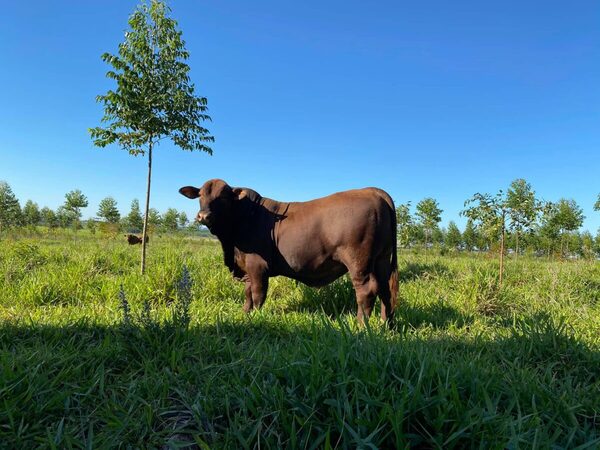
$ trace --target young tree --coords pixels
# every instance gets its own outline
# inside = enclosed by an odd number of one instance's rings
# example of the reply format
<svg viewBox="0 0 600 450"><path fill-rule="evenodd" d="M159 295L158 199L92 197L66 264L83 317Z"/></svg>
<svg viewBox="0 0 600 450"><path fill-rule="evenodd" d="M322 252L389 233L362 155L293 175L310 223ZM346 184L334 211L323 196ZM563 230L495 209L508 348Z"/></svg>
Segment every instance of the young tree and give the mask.
<svg viewBox="0 0 600 450"><path fill-rule="evenodd" d="M495 196L477 193L470 199L465 202L465 208L461 214L476 222L479 222L490 237L500 236L500 248L499 257L500 261L499 280L499 284L502 285L503 277L506 228L506 221L510 211L507 201L501 190Z"/></svg>
<svg viewBox="0 0 600 450"><path fill-rule="evenodd" d="M31 200L28 200L23 208L22 214L23 218L23 224L30 226L34 226L39 224L41 220L41 216L39 206Z"/></svg>
<svg viewBox="0 0 600 450"><path fill-rule="evenodd" d="M398 204L396 208L397 239L399 246L405 248L409 247L414 233L413 232L414 222L412 216L410 212L410 202L402 204Z"/></svg>
<svg viewBox="0 0 600 450"><path fill-rule="evenodd" d="M8 183L4 181L0 181L0 231L6 228L14 226L19 226L22 222L22 214L19 202Z"/></svg>
<svg viewBox="0 0 600 450"><path fill-rule="evenodd" d="M460 249L462 244L463 240L461 233L458 227L454 221L450 221L448 227L446 235L446 245L451 248L456 249Z"/></svg>
<svg viewBox="0 0 600 450"><path fill-rule="evenodd" d="M472 251L477 245L478 239L478 234L473 222L471 219L468 219L462 236L465 246L468 251Z"/></svg>
<svg viewBox="0 0 600 450"><path fill-rule="evenodd" d="M430 242L430 238L434 230L438 225L441 220L441 213L444 211L440 209L437 201L432 198L425 198L418 203L416 207L416 215L419 220L420 225L422 226L425 233L425 242L426 246Z"/></svg>
<svg viewBox="0 0 600 450"><path fill-rule="evenodd" d="M542 207L541 211L540 224L538 228L537 233L541 242L541 246L546 250L549 259L554 251L554 245L558 240L560 235L560 231L554 218L556 214L556 205L551 202L545 202Z"/></svg>
<svg viewBox="0 0 600 450"><path fill-rule="evenodd" d="M71 217L68 223L75 223L76 230L79 226L79 222L81 217L81 208L84 208L88 206L88 201L86 196L78 189L65 193L65 202L63 206L65 210L69 213Z"/></svg>
<svg viewBox="0 0 600 450"><path fill-rule="evenodd" d="M600 194L598 194L598 197L594 205L594 211L600 211Z"/></svg>
<svg viewBox="0 0 600 450"><path fill-rule="evenodd" d="M595 255L595 251L594 238L590 232L586 230L581 235L581 254L584 258L588 259L592 259Z"/></svg>
<svg viewBox="0 0 600 450"><path fill-rule="evenodd" d="M507 192L506 203L509 211L510 225L510 229L515 233L515 255L519 255L519 238L523 231L531 230L538 215L540 208L539 202L535 199L535 193L532 189L530 184L523 179L516 179L511 184Z"/></svg>
<svg viewBox="0 0 600 450"><path fill-rule="evenodd" d="M446 230L443 228L438 227L440 226L435 226L432 231L431 236L431 240L432 244L436 244L443 245L445 241L446 235Z"/></svg>
<svg viewBox="0 0 600 450"><path fill-rule="evenodd" d="M418 244L422 244L425 248L426 242L426 236L425 231L421 224L417 222L415 222L411 228L411 243L413 242Z"/></svg>
<svg viewBox="0 0 600 450"><path fill-rule="evenodd" d="M148 155L148 169L145 212L144 217L148 217L150 194L153 147L163 139L169 138L178 146L185 150L199 150L212 154L212 149L206 144L215 140L201 124L211 118L207 114L207 101L205 97L196 97L189 75L190 67L185 63L189 56L176 21L169 16L170 10L161 0L151 0L150 4L142 3L129 18L129 29L125 35L125 41L119 45L118 55L104 53L101 58L114 68L106 76L116 81L117 88L97 97L104 107L104 121L108 126L89 129L95 145L102 147L116 143L133 155ZM146 256L146 240L148 221L144 220L142 243L141 274L145 272Z"/></svg>
<svg viewBox="0 0 600 450"><path fill-rule="evenodd" d="M129 213L126 218L127 226L133 230L138 231L143 229L143 218L140 211L139 202L137 199L134 199L131 204L131 209Z"/></svg>
<svg viewBox="0 0 600 450"><path fill-rule="evenodd" d="M561 238L561 255L563 252L563 245L566 240L567 246L566 252L569 253L568 234L579 229L583 223L585 216L583 215L583 211L573 199L561 199L555 204L554 213L552 219L553 223L559 231Z"/></svg>
<svg viewBox="0 0 600 450"><path fill-rule="evenodd" d="M188 221L187 214L183 211L181 211L178 216L178 221L179 227L183 228L187 225Z"/></svg>
<svg viewBox="0 0 600 450"><path fill-rule="evenodd" d="M100 201L98 212L97 213L98 217L102 218L107 222L113 224L118 223L120 219L120 214L117 207L117 203L115 199L111 197L107 197Z"/></svg>
<svg viewBox="0 0 600 450"><path fill-rule="evenodd" d="M188 221L187 229L190 231L196 232L200 231L200 225L197 221L193 220L192 221Z"/></svg>
<svg viewBox="0 0 600 450"><path fill-rule="evenodd" d="M585 256L583 236L579 231L575 231L568 234L566 239L567 243L567 247L569 250L568 256L577 255L575 256L583 257Z"/></svg>
<svg viewBox="0 0 600 450"><path fill-rule="evenodd" d="M154 208L149 208L148 215L148 232L152 232L158 229L159 231L162 224L162 217L158 210Z"/></svg>
<svg viewBox="0 0 600 450"><path fill-rule="evenodd" d="M178 227L179 214L176 209L170 208L162 215L162 224L165 229L169 231L176 231Z"/></svg>
<svg viewBox="0 0 600 450"><path fill-rule="evenodd" d="M64 205L58 208L56 212L56 218L58 225L63 228L66 228L72 225L77 219L74 212L70 210Z"/></svg>
<svg viewBox="0 0 600 450"><path fill-rule="evenodd" d="M47 207L43 207L40 212L41 220L42 224L50 228L54 228L58 226L58 221L56 215L53 210Z"/></svg>
<svg viewBox="0 0 600 450"><path fill-rule="evenodd" d="M158 211L154 208L150 208L148 212L148 224L149 224L156 227L161 225L162 223L162 217Z"/></svg>

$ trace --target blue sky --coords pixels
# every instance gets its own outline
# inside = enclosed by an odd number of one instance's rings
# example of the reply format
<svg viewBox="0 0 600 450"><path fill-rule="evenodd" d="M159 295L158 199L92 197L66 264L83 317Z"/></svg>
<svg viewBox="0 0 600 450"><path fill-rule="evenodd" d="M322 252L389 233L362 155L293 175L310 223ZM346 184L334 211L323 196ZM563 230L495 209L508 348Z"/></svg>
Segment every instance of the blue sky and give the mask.
<svg viewBox="0 0 600 450"><path fill-rule="evenodd" d="M387 190L397 202L416 201L429 195L437 199L444 210L443 223L453 220L465 224L458 215L465 199L477 192L495 192L519 176L528 179L542 199L575 198L587 217L584 227L594 231L600 226L600 214L591 209L600 188L600 4L596 1L413 2L303 1L212 1L172 0L170 4L192 55L189 62L198 94L208 97L213 123L207 126L215 136L214 155L183 152L170 144L162 144L156 153L151 205L162 211L171 206L194 215L197 205L176 193L179 187L219 176L235 186L249 186L268 197L284 200L305 200L352 187L377 186ZM2 54L0 120L0 178L8 181L23 204L28 197L43 205L58 207L67 191L79 187L91 201L83 215L95 215L100 199L111 194L125 213L133 198L144 198L147 161L116 148L94 149L86 129L98 125L102 112L94 97L112 87L100 54L116 51L136 1L110 0L95 2L57 1L6 2L0 17L0 49Z"/></svg>

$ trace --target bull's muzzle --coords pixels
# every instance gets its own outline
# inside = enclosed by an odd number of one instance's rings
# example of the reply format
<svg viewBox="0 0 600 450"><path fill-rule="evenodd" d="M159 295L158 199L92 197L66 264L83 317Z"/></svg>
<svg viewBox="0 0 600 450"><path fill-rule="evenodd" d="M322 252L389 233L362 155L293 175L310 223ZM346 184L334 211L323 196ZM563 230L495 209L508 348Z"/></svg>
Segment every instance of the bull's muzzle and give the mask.
<svg viewBox="0 0 600 450"><path fill-rule="evenodd" d="M205 211L199 211L197 215L196 219L199 223L208 227L210 227L211 223L211 220L210 213Z"/></svg>

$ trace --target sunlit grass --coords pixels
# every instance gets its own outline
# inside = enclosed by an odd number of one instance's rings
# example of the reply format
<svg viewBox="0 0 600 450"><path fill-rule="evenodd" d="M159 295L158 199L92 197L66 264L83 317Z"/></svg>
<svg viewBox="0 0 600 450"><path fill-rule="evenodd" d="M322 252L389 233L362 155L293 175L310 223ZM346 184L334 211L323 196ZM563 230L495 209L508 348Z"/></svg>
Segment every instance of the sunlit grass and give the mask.
<svg viewBox="0 0 600 450"><path fill-rule="evenodd" d="M318 291L286 279L273 279L264 309L247 316L241 311L243 286L233 281L223 266L219 246L213 241L166 237L152 239L147 276L138 275L139 248L125 242L79 233L0 240L0 448L53 448L159 448L185 442L208 448L403 448L532 448L600 446L600 265L596 262L553 262L523 258L508 261L504 287L498 288L496 261L483 257L400 254L401 287L395 329L390 331L379 323L378 312L365 328L357 327L352 287L346 278ZM188 327L173 320L180 306L180 282L184 265L193 279ZM130 327L125 327L119 292L122 286L133 319Z"/></svg>

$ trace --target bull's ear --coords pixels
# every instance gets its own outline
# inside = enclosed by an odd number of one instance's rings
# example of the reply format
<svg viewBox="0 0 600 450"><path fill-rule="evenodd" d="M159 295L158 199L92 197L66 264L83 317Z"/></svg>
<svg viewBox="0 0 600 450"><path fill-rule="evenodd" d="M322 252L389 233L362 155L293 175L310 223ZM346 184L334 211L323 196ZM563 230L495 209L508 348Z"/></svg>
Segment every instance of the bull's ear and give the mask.
<svg viewBox="0 0 600 450"><path fill-rule="evenodd" d="M199 190L198 188L191 186L186 186L179 189L179 193L191 199L195 199L199 197L200 188Z"/></svg>
<svg viewBox="0 0 600 450"><path fill-rule="evenodd" d="M234 195L237 200L241 200L247 196L247 191L246 191L242 188L234 188L233 191Z"/></svg>

